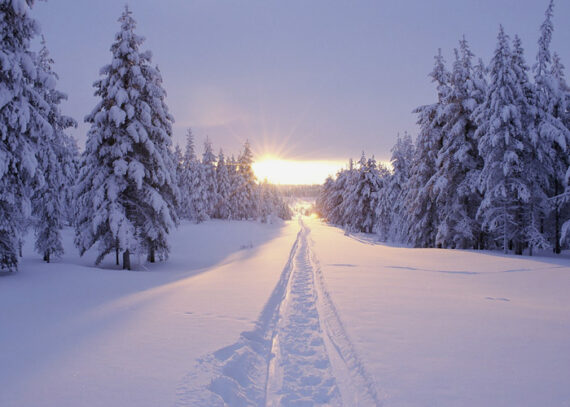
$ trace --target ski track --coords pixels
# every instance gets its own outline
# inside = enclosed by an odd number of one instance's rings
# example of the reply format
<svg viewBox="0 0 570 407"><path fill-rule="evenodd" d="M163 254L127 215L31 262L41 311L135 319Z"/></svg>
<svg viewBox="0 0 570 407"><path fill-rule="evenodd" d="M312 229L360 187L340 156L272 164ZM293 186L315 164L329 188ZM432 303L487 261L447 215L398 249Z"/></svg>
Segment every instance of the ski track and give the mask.
<svg viewBox="0 0 570 407"><path fill-rule="evenodd" d="M301 228L291 250L289 258L279 280L252 331L243 332L237 342L198 361L193 373L189 374L179 388L177 406L257 406L261 407L294 406L382 406L374 383L357 354L328 292L318 260L311 249L312 243L309 237L310 229L299 219Z"/></svg>

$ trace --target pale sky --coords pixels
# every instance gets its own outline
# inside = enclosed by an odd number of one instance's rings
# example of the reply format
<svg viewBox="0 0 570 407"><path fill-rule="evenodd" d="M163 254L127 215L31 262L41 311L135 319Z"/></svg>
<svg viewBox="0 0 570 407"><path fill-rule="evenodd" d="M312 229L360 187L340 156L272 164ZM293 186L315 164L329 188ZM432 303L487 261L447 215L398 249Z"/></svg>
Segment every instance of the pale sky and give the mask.
<svg viewBox="0 0 570 407"><path fill-rule="evenodd" d="M464 33L474 52L488 63L495 45L500 22L511 36L517 33L522 38L528 64L534 63L539 26L544 18L548 0L380 0L362 1L306 0L270 1L226 0L130 0L129 5L138 23L137 33L147 38L142 48L153 51L153 62L160 67L168 96L166 101L175 119L174 141L183 145L186 127L193 128L200 149L206 135L210 137L216 151L222 146L227 153L237 153L245 139L249 139L258 157L267 154L295 160L346 160L350 157L358 158L363 150L381 160L388 160L397 133L407 131L415 137L417 130L412 108L435 100L435 90L428 77L437 49L441 47L448 63L452 61L453 49ZM119 27L118 20L125 2L114 0L50 0L36 3L32 14L40 21L60 79L58 88L70 96L63 110L81 123L74 133L83 149L87 128L82 119L96 105L92 84L97 78L100 68L112 60L109 48ZM570 66L570 1L557 0L555 9L553 49L560 54L564 63Z"/></svg>

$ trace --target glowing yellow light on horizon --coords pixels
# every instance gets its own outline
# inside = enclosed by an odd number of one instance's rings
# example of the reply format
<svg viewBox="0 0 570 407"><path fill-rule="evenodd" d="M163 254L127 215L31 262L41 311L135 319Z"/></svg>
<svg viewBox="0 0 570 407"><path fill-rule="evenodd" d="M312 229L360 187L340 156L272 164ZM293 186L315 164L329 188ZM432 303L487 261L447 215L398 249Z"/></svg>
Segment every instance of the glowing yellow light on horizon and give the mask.
<svg viewBox="0 0 570 407"><path fill-rule="evenodd" d="M265 157L253 163L252 167L257 178L261 181L266 180L271 183L285 185L301 185L322 184L329 175L335 175L339 170L345 166L345 163L338 161L326 161L322 160L310 161L303 161L287 160L270 157Z"/></svg>

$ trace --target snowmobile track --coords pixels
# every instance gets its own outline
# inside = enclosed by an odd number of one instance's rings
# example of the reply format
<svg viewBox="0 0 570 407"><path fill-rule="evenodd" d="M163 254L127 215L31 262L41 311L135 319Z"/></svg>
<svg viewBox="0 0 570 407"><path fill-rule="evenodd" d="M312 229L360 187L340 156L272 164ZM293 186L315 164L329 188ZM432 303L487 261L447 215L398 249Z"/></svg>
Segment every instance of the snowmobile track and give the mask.
<svg viewBox="0 0 570 407"><path fill-rule="evenodd" d="M299 219L300 229L280 278L252 331L243 332L237 342L215 352L200 362L196 369L210 371L210 377L214 377L210 383L189 383L179 392L179 406L189 405L200 406L311 406L378 406L382 404L372 379L358 356L327 290L321 268L312 248L309 228ZM190 382L196 375L187 377L186 381Z"/></svg>

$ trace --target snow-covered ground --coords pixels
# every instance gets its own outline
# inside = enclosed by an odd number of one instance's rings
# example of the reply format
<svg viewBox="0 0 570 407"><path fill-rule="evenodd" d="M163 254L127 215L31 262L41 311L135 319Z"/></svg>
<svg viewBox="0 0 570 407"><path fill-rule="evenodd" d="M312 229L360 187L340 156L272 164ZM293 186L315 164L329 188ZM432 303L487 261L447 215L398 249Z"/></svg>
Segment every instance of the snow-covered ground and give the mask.
<svg viewBox="0 0 570 407"><path fill-rule="evenodd" d="M372 244L357 238L346 237L341 230L314 221L309 223L314 241L314 252L319 261L329 290L355 346L388 406L570 406L570 259L534 258L464 251L398 248Z"/></svg>
<svg viewBox="0 0 570 407"><path fill-rule="evenodd" d="M93 256L79 259L72 246L70 230L66 235L68 253L59 263L45 264L28 248L18 274L0 277L0 406L40 407L95 406L171 406L177 404L179 387L193 368L197 358L235 341L240 332L251 327L278 280L297 232L297 225L271 225L248 222L211 221L197 225L185 223L174 235L171 259L167 263L148 266L148 270L128 271L113 269L112 258L104 265L110 269L93 268Z"/></svg>
<svg viewBox="0 0 570 407"><path fill-rule="evenodd" d="M370 239L347 235L310 217L281 224L271 225L248 222L208 222L197 225L184 223L174 236L171 260L164 264L139 265L131 272L116 269L111 258L100 268L93 267L93 256L79 258L71 246L71 232L66 230L68 253L57 263L45 264L27 247L20 273L0 278L0 406L192 406L241 405L450 406L570 406L570 263L568 259L518 257L463 251L401 248L375 244Z"/></svg>

